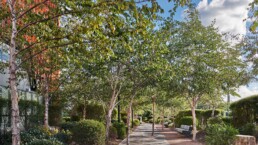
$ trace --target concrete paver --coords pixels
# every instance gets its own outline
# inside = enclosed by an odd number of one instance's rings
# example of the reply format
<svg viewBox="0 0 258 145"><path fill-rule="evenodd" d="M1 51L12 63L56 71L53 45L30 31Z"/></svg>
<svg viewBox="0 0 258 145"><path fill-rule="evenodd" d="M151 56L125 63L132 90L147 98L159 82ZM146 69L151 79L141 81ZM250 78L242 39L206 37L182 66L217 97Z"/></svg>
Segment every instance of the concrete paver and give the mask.
<svg viewBox="0 0 258 145"><path fill-rule="evenodd" d="M130 134L129 139L130 145L169 145L169 144L166 140L164 135L163 135L155 129L155 131L154 136L151 135L152 131L152 125L147 123L144 123L139 126ZM120 145L126 145L126 139L119 144Z"/></svg>

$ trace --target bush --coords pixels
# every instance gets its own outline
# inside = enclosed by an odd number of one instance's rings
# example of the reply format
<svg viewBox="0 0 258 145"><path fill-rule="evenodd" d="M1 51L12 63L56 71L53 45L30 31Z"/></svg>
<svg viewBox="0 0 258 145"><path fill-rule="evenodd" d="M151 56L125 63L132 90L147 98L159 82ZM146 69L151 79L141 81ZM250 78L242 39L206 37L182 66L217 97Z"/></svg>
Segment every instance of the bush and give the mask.
<svg viewBox="0 0 258 145"><path fill-rule="evenodd" d="M192 116L184 116L186 117L182 117L178 123L180 124L178 124L179 126L184 125L193 125L193 123ZM198 124L198 119L196 119L196 124Z"/></svg>
<svg viewBox="0 0 258 145"><path fill-rule="evenodd" d="M71 132L68 130L62 130L62 131L58 133L53 136L55 138L59 141L63 143L68 144L71 142L72 136Z"/></svg>
<svg viewBox="0 0 258 145"><path fill-rule="evenodd" d="M223 124L223 121L221 117L211 117L213 118L209 118L207 122L208 126L210 125L217 124Z"/></svg>
<svg viewBox="0 0 258 145"><path fill-rule="evenodd" d="M65 122L60 124L60 129L62 130L66 130L64 131L68 130L71 130L76 124L76 122Z"/></svg>
<svg viewBox="0 0 258 145"><path fill-rule="evenodd" d="M232 125L232 121L233 123L232 118L233 117L222 117L223 124L224 123L228 125Z"/></svg>
<svg viewBox="0 0 258 145"><path fill-rule="evenodd" d="M231 145L233 142L235 138L239 131L231 126L223 124L210 124L206 129L206 138L205 136L206 145Z"/></svg>
<svg viewBox="0 0 258 145"><path fill-rule="evenodd" d="M3 134L0 132L1 133L0 136L0 144L3 145L11 145L12 143L12 136L11 132L7 132Z"/></svg>
<svg viewBox="0 0 258 145"><path fill-rule="evenodd" d="M75 121L76 122L80 120L80 117L77 115L72 115L71 117L71 121Z"/></svg>
<svg viewBox="0 0 258 145"><path fill-rule="evenodd" d="M77 123L76 124L71 130L73 135L72 138L75 142L81 145L101 145L105 144L105 128L103 123L93 120L84 120Z"/></svg>
<svg viewBox="0 0 258 145"><path fill-rule="evenodd" d="M135 126L139 126L140 125L140 121L138 119L134 119L136 120L133 120L133 125Z"/></svg>
<svg viewBox="0 0 258 145"><path fill-rule="evenodd" d="M36 139L27 144L28 145L64 145L62 143L54 139Z"/></svg>
<svg viewBox="0 0 258 145"><path fill-rule="evenodd" d="M116 122L112 125L117 129L117 134L119 139L124 139L126 136L126 128L124 123L123 122L119 123L120 122Z"/></svg>
<svg viewBox="0 0 258 145"><path fill-rule="evenodd" d="M239 129L239 133L243 135L255 135L256 129L255 131L256 127L255 125L251 123L248 123L246 124L240 128Z"/></svg>
<svg viewBox="0 0 258 145"><path fill-rule="evenodd" d="M114 126L110 126L109 133L109 137L110 139L114 139L118 138L117 131L117 130Z"/></svg>

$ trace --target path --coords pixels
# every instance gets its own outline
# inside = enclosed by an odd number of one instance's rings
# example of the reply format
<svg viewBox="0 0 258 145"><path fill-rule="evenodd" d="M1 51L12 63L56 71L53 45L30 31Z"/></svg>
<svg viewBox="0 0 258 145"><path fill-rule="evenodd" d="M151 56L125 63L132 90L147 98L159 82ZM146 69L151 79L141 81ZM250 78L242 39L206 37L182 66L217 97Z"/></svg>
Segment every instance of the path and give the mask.
<svg viewBox="0 0 258 145"><path fill-rule="evenodd" d="M152 125L147 123L144 123L139 126L131 133L129 138L130 142L130 145L169 145L167 141L165 140L165 136L156 131L154 135L155 136L151 136L152 130ZM120 145L126 145L126 139L119 144Z"/></svg>
<svg viewBox="0 0 258 145"><path fill-rule="evenodd" d="M185 136L178 133L168 128L165 128L162 132L161 127L161 125L155 125L155 131L154 136L151 136L152 130L152 125L147 123L144 123L139 126L131 133L129 138L130 142L130 145L202 145L202 144L197 142L193 142L190 138L185 137ZM120 145L126 145L126 139L119 144Z"/></svg>

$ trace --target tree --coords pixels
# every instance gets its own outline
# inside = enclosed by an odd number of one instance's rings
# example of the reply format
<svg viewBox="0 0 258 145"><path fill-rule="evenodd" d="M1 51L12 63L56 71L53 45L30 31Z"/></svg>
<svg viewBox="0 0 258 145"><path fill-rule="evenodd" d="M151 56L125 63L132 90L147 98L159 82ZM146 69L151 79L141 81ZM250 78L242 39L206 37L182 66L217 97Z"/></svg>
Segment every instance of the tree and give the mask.
<svg viewBox="0 0 258 145"><path fill-rule="evenodd" d="M179 88L181 92L188 100L192 111L193 123L193 140L195 140L197 131L196 126L196 118L195 109L198 102L204 94L210 94L216 92L216 88L221 88L225 84L230 84L229 87L232 88L239 86L244 73L244 63L239 59L240 55L240 50L230 44L223 39L223 35L219 34L218 29L214 28L214 23L206 27L202 25L198 17L198 13L194 10L189 9L189 13L188 18L185 22L181 22L173 29L170 31L175 32L171 37L169 44L170 49L171 53L170 59L171 65L175 65L177 67L176 72L176 76L172 82Z"/></svg>

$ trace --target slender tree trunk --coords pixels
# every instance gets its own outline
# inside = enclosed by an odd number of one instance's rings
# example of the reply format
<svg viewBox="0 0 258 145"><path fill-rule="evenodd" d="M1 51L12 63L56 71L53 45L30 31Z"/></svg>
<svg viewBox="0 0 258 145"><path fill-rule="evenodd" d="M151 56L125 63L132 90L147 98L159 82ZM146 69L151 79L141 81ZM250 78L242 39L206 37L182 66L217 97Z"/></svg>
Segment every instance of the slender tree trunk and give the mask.
<svg viewBox="0 0 258 145"><path fill-rule="evenodd" d="M120 103L118 103L118 120L119 124L121 120L121 114L120 107ZM118 102L120 102L120 96L118 96Z"/></svg>
<svg viewBox="0 0 258 145"><path fill-rule="evenodd" d="M17 21L15 7L15 2L11 1L13 0L7 0L8 3L12 18L11 20L12 22L12 32L10 45L9 50L10 54L9 63L9 68L10 78L9 79L11 98L11 109L12 107L11 120L12 138L12 145L20 145L20 119L19 115L18 96L16 82L17 81L16 72L17 69L16 64L16 51L15 53L16 45L17 26Z"/></svg>
<svg viewBox="0 0 258 145"><path fill-rule="evenodd" d="M109 104L108 111L106 117L106 145L108 145L109 137L109 129L111 125L111 123L112 113L115 106L116 99L118 95L119 92L113 91L113 92L110 103Z"/></svg>
<svg viewBox="0 0 258 145"><path fill-rule="evenodd" d="M162 120L162 132L164 129L164 105L162 110L163 112L163 114L162 117L163 115Z"/></svg>
<svg viewBox="0 0 258 145"><path fill-rule="evenodd" d="M195 141L196 139L197 128L196 127L196 115L195 110L196 102L194 97L192 100L191 110L192 112L193 128L193 135L192 140Z"/></svg>
<svg viewBox="0 0 258 145"><path fill-rule="evenodd" d="M153 97L153 117L152 130L152 137L154 135L154 131L155 123L155 99Z"/></svg>
<svg viewBox="0 0 258 145"><path fill-rule="evenodd" d="M135 95L131 96L131 99L128 107L127 114L127 128L128 126L127 133L127 141L126 139L127 145L129 145L130 140L129 139L130 129L131 129L130 125L130 121L131 113L133 115L131 112L132 108L133 100L136 94L136 92L132 93Z"/></svg>
<svg viewBox="0 0 258 145"><path fill-rule="evenodd" d="M49 127L49 99L50 101L49 94L49 88L48 84L49 84L47 80L47 76L45 74L44 87L45 87L44 90L45 94L44 95L45 105L44 120L44 127L47 128Z"/></svg>
<svg viewBox="0 0 258 145"><path fill-rule="evenodd" d="M83 120L87 119L86 118L86 100L84 98L83 111Z"/></svg>
<svg viewBox="0 0 258 145"><path fill-rule="evenodd" d="M212 112L211 117L214 117L215 115L215 107L212 107Z"/></svg>
<svg viewBox="0 0 258 145"><path fill-rule="evenodd" d="M126 141L127 145L129 145L129 140L130 128L130 124L131 110L131 103L130 103L127 110L127 129L128 127L127 132L127 140Z"/></svg>

